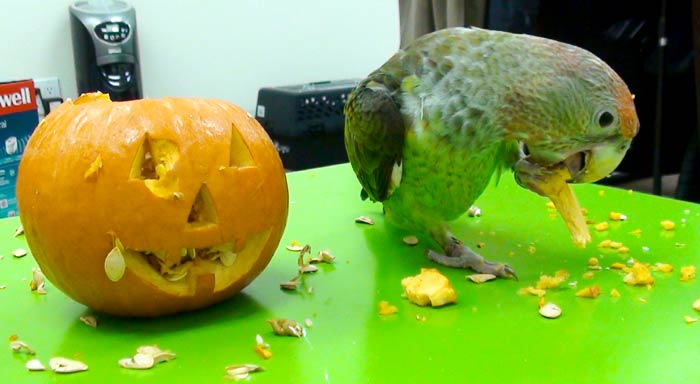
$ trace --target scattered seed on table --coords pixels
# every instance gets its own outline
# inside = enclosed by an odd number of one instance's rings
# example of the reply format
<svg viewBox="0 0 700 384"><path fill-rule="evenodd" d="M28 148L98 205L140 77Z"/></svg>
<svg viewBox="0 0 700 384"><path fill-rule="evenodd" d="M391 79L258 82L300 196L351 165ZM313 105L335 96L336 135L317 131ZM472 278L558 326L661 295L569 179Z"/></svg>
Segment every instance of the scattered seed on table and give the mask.
<svg viewBox="0 0 700 384"><path fill-rule="evenodd" d="M22 248L19 248L12 251L12 255L17 258L21 258L27 255L28 253L28 251Z"/></svg>
<svg viewBox="0 0 700 384"><path fill-rule="evenodd" d="M556 304L552 303L545 303L539 310L539 312L543 317L552 319L557 318L561 315L562 311Z"/></svg>

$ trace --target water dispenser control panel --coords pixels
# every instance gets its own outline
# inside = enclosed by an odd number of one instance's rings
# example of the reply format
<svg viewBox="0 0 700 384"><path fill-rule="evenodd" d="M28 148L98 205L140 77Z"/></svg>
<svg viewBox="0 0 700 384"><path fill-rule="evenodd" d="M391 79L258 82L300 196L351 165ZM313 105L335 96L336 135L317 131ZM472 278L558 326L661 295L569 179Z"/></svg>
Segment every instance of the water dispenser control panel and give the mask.
<svg viewBox="0 0 700 384"><path fill-rule="evenodd" d="M127 39L130 32L130 28L128 24L124 22L113 22L104 22L97 25L94 29L96 35L102 40L109 43L119 43Z"/></svg>

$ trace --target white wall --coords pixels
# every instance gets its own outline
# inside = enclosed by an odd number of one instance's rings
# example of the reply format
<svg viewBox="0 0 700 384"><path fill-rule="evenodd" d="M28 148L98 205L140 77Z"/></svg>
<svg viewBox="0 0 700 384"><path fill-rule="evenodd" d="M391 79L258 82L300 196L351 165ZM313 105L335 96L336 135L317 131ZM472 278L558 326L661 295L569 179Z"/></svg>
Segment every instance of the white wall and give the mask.
<svg viewBox="0 0 700 384"><path fill-rule="evenodd" d="M145 97L186 96L221 98L242 106L252 114L259 87L362 77L383 63L399 46L398 1L391 0L128 0L136 8L143 87ZM69 23L68 8L73 0L0 0L0 81L5 80L58 76L64 97L77 97Z"/></svg>

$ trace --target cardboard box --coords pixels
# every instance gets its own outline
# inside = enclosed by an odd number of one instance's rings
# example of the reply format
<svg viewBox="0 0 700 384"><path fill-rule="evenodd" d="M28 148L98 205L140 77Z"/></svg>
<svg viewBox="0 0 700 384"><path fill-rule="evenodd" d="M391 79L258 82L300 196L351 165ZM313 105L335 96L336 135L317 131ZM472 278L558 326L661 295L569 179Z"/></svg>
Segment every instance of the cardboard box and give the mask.
<svg viewBox="0 0 700 384"><path fill-rule="evenodd" d="M38 124L38 118L35 88L32 79L14 82L0 83L0 217L9 217L18 215L18 210L15 192L15 187L20 159L31 134Z"/></svg>

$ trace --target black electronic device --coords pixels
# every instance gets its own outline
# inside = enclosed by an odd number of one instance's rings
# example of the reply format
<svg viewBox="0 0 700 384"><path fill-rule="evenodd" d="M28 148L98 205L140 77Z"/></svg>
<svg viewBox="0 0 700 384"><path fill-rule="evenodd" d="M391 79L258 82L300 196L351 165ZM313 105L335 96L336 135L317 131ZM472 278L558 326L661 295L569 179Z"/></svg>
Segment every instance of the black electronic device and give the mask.
<svg viewBox="0 0 700 384"><path fill-rule="evenodd" d="M360 80L339 80L318 82L296 85L261 88L258 93L256 112L256 118L272 138L287 170L298 170L348 162L344 144L344 118L343 109L348 96Z"/></svg>
<svg viewBox="0 0 700 384"><path fill-rule="evenodd" d="M136 18L134 8L125 2L117 0L84 0L72 4L69 10L78 93L98 91L109 94L112 100L119 101L142 98L142 90L136 33Z"/></svg>

